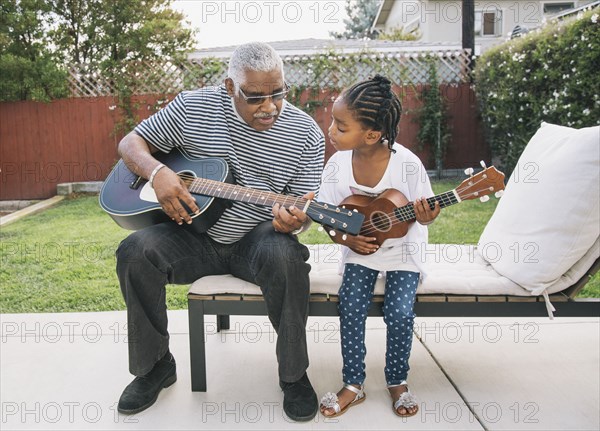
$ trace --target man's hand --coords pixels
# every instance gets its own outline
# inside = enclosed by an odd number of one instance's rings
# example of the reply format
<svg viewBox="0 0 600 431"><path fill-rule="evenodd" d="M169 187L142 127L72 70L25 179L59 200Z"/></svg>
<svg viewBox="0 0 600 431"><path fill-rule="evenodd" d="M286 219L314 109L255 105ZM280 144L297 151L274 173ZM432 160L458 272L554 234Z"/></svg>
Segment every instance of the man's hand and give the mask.
<svg viewBox="0 0 600 431"><path fill-rule="evenodd" d="M286 233L290 233L301 228L303 226L311 220L309 219L302 209L292 206L286 208L278 204L274 204L272 211L274 218L272 222L274 228L277 232ZM302 197L307 200L314 200L315 192L310 192Z"/></svg>
<svg viewBox="0 0 600 431"><path fill-rule="evenodd" d="M427 225L433 222L434 220L439 214L441 210L438 202L436 200L435 205L433 211L430 207L426 199L423 197L420 199L416 199L413 205L417 221L423 225Z"/></svg>
<svg viewBox="0 0 600 431"><path fill-rule="evenodd" d="M193 197L189 192L185 184L176 173L167 167L164 167L157 172L152 183L158 200L164 212L174 221L180 225L184 222L188 224L192 224L192 219L182 204L183 201L190 209L193 213L197 214L200 212Z"/></svg>

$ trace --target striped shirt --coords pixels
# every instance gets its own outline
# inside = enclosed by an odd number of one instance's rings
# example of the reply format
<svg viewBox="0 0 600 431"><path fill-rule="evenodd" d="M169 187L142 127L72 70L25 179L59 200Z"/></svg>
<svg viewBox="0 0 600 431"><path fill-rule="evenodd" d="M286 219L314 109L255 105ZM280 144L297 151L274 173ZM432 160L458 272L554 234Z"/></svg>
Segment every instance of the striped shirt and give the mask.
<svg viewBox="0 0 600 431"><path fill-rule="evenodd" d="M308 192L318 190L324 159L325 146L323 133L314 120L308 115L284 100L281 111L272 128L265 131L257 131L247 125L234 108L233 100L227 93L225 86L207 87L198 90L182 92L164 108L142 122L135 128L135 132L161 151L168 152L177 147L192 158L220 157L226 160L238 185L255 189L300 197ZM208 231L210 237L221 243L232 243L239 240L259 223L273 219L271 208L242 202L235 202Z"/></svg>

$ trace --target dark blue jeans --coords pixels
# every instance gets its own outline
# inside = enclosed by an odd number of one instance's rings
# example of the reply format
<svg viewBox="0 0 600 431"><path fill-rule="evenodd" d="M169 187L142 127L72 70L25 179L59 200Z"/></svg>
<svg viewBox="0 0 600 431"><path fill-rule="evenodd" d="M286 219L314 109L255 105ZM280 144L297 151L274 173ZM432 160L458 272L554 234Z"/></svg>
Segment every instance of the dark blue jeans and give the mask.
<svg viewBox="0 0 600 431"><path fill-rule="evenodd" d="M129 347L129 371L137 376L147 374L159 359L168 351L169 341L165 288L165 284L188 284L203 276L229 274L260 286L267 306L268 316L277 334L276 352L280 379L291 383L301 378L308 366L308 358L305 329L308 313L309 291L309 251L295 236L275 232L270 221L259 224L241 240L232 244L224 244L214 241L206 234L198 234L187 226L179 226L174 223L163 223L135 232L122 241L117 251L117 273L127 308Z"/></svg>

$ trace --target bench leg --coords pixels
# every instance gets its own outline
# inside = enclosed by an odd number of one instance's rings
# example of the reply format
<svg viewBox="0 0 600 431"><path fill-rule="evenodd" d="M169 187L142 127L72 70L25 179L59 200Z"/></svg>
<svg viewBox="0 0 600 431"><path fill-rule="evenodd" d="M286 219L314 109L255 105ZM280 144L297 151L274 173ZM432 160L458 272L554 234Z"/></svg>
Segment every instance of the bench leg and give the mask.
<svg viewBox="0 0 600 431"><path fill-rule="evenodd" d="M217 322L217 332L219 332L222 330L229 330L230 328L230 316L228 315L217 315L216 324Z"/></svg>
<svg viewBox="0 0 600 431"><path fill-rule="evenodd" d="M204 304L202 300L188 300L188 310L189 332L190 351L191 385L192 391L197 392L206 392L207 388L206 379L206 362L205 339L204 314Z"/></svg>

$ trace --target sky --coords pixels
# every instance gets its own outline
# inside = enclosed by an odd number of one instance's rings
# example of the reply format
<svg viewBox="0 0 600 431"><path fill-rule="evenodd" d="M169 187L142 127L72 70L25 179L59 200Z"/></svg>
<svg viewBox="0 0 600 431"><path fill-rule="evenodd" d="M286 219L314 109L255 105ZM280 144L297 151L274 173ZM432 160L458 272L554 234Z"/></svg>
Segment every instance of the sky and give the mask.
<svg viewBox="0 0 600 431"><path fill-rule="evenodd" d="M173 9L184 13L192 26L199 29L197 48L205 48L235 45L251 41L273 42L274 41L313 38L330 39L329 31L344 31L345 8L346 0L298 0L294 1L284 0L217 0L213 1L203 0L175 0L172 5Z"/></svg>

